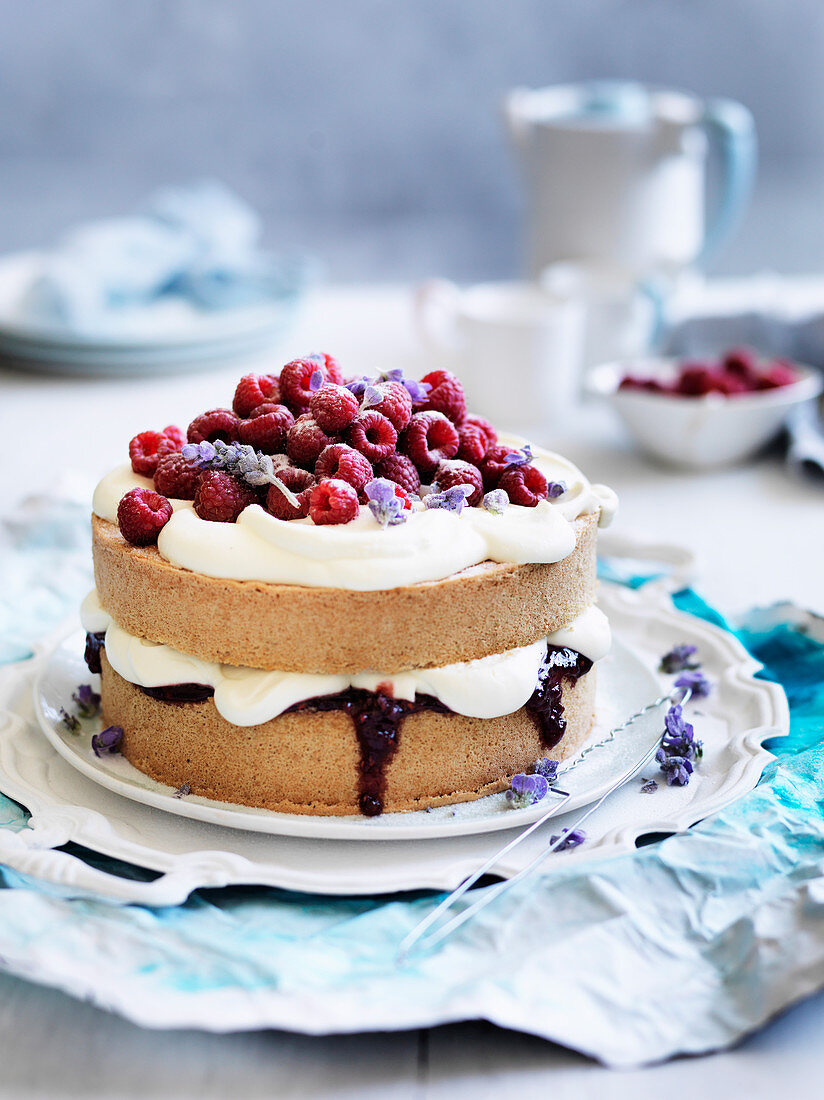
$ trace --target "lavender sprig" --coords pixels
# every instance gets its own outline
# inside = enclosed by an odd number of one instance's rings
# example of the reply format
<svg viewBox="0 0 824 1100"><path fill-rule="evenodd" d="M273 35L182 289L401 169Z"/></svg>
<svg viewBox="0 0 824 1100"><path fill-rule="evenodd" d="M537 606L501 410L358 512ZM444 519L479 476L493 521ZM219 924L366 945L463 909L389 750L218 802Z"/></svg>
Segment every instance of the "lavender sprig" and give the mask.
<svg viewBox="0 0 824 1100"><path fill-rule="evenodd" d="M697 651L697 646L688 644L682 644L676 646L662 657L659 667L659 671L666 674L673 674L685 670L693 670L699 668L699 662L691 660Z"/></svg>
<svg viewBox="0 0 824 1100"><path fill-rule="evenodd" d="M395 493L395 484L386 478L377 478L367 483L364 490L368 500L368 507L379 524L384 528L404 523L407 517L404 513L403 502Z"/></svg>
<svg viewBox="0 0 824 1100"><path fill-rule="evenodd" d="M681 704L675 704L668 711L665 717L665 731L662 738L661 745L665 752L671 755L682 756L692 759L700 759L703 754L703 743L695 739L693 726L684 719Z"/></svg>
<svg viewBox="0 0 824 1100"><path fill-rule="evenodd" d="M517 809L525 808L540 801L546 796L550 785L546 777L538 773L531 775L520 773L512 777L510 789L506 791L505 798L510 807Z"/></svg>
<svg viewBox="0 0 824 1100"><path fill-rule="evenodd" d="M74 734L79 732L81 728L80 723L77 717L67 712L65 708L60 708L60 713L61 721L68 731Z"/></svg>
<svg viewBox="0 0 824 1100"><path fill-rule="evenodd" d="M506 469L516 468L520 466L527 465L533 461L533 457L531 445L528 442L522 449L516 450L508 453L505 457Z"/></svg>
<svg viewBox="0 0 824 1100"><path fill-rule="evenodd" d="M91 740L91 746L96 756L100 758L105 754L114 754L119 752L123 736L123 729L118 726L109 726L98 734L94 735Z"/></svg>
<svg viewBox="0 0 824 1100"><path fill-rule="evenodd" d="M555 499L563 495L567 492L567 484L562 481L556 482L550 481L548 483L546 495L548 499Z"/></svg>
<svg viewBox="0 0 824 1100"><path fill-rule="evenodd" d="M543 758L536 761L534 772L544 777L551 787L557 780L558 774L559 761L547 758Z"/></svg>
<svg viewBox="0 0 824 1100"><path fill-rule="evenodd" d="M78 685L77 691L71 695L81 718L90 718L95 716L99 712L101 698L99 694L93 691L89 684Z"/></svg>
<svg viewBox="0 0 824 1100"><path fill-rule="evenodd" d="M221 440L217 440L213 443L206 441L196 444L185 444L182 451L184 459L191 464L202 469L214 469L224 471L251 486L257 488L267 484L275 485L289 503L298 509L299 505L298 497L280 480L276 473L272 456L256 450L249 444L227 443Z"/></svg>
<svg viewBox="0 0 824 1100"><path fill-rule="evenodd" d="M414 402L424 401L431 389L431 384L405 377L402 369L398 368L382 372L372 378L365 375L360 378L353 379L346 383L346 387L357 397L364 398L369 390L380 392L377 388L381 382L391 381L398 382L404 386ZM380 403L382 396L375 400L373 393L368 400L364 402L364 407Z"/></svg>
<svg viewBox="0 0 824 1100"><path fill-rule="evenodd" d="M424 499L425 508L430 509L442 509L460 514L467 500L474 491L474 486L461 484L442 491L432 491Z"/></svg>
<svg viewBox="0 0 824 1100"><path fill-rule="evenodd" d="M681 688L689 688L694 698L699 698L708 696L712 687L712 683L699 668L683 672L675 681L675 686Z"/></svg>
<svg viewBox="0 0 824 1100"><path fill-rule="evenodd" d="M554 844L562 835L564 838L554 851L562 851L574 848L584 843L586 839L586 834L584 830L577 829L571 830L563 828L560 834L550 836L550 844Z"/></svg>
<svg viewBox="0 0 824 1100"><path fill-rule="evenodd" d="M692 762L685 756L670 755L661 747L656 754L656 760L665 774L667 785L687 786L689 779L694 770Z"/></svg>

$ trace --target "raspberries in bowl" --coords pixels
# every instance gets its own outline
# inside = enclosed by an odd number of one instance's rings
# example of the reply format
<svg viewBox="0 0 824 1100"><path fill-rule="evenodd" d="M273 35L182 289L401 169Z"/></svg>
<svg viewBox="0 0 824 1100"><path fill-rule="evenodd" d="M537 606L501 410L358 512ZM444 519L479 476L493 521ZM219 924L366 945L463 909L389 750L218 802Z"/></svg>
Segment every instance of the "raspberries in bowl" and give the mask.
<svg viewBox="0 0 824 1100"><path fill-rule="evenodd" d="M640 447L649 455L670 465L693 469L705 469L742 462L762 449L779 431L793 407L816 397L822 390L822 377L810 368L778 359L761 357L750 348L733 348L716 357L701 359L653 359L601 365L593 370L588 381L589 391L611 403Z"/></svg>
<svg viewBox="0 0 824 1100"><path fill-rule="evenodd" d="M259 506L281 522L302 521L322 525L346 525L369 511L383 529L405 522L414 511L443 508L460 514L463 508L485 507L497 514L510 505L531 508L566 491L562 483L549 483L535 465L529 445L518 451L500 442L490 422L468 414L461 380L447 370L432 371L419 381L404 377L402 370L391 369L370 377L346 378L336 360L327 354L313 354L287 363L279 373L248 374L239 380L225 407L198 411L185 432L175 427L140 432L129 444L132 471L153 480L153 488L132 489L122 511L121 533L134 545L151 546L172 513L172 501L190 500L197 516L209 522L237 523L246 507Z"/></svg>

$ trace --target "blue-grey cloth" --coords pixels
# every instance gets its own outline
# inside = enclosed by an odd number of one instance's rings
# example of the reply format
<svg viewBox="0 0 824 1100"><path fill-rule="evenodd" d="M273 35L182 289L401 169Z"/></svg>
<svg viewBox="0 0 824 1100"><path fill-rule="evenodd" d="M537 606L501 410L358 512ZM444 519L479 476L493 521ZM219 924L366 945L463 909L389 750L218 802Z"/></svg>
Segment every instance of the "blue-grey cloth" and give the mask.
<svg viewBox="0 0 824 1100"><path fill-rule="evenodd" d="M261 219L247 203L219 182L208 180L185 186L164 188L152 195L134 215L108 218L82 225L66 233L51 251L47 252L19 304L18 319L53 329L91 336L117 336L119 320L128 312L176 299L208 312L252 305L295 295L305 280L309 268L297 258L275 257L261 249Z"/></svg>
<svg viewBox="0 0 824 1100"><path fill-rule="evenodd" d="M156 909L66 897L58 890L0 868L0 967L93 1000L149 1027L201 1027L216 1031L271 1026L309 1033L399 1029L479 1017L557 1041L618 1067L728 1046L791 1002L824 985L824 645L783 609L751 617L738 636L789 693L792 734L770 746L778 755L752 793L690 830L625 855L531 880L464 927L435 953L399 970L393 958L399 941L438 901L432 892L357 899L306 896L262 887L198 891L181 907ZM40 522L36 539L20 525L7 534L0 556L1 576L25 580L32 598L20 601L6 586L0 596L6 615L0 637L10 656L22 656L33 639L81 597L89 578L69 565L85 555L85 519L63 511L53 532ZM676 595L678 607L724 626L720 617L689 590ZM26 811L0 796L0 828L25 828ZM66 565L59 584L43 578L56 553ZM140 877L146 872L87 855L108 870Z"/></svg>

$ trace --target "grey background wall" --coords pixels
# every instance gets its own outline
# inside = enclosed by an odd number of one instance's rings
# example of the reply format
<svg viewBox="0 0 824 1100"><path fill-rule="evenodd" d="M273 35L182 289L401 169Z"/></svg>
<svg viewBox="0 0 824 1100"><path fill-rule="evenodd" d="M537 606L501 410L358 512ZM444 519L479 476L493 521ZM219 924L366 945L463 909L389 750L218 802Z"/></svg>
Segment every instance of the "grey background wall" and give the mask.
<svg viewBox="0 0 824 1100"><path fill-rule="evenodd" d="M497 109L506 88L598 76L630 77L740 98L755 112L761 137L762 175L754 211L720 265L732 269L770 264L798 270L824 266L821 164L824 160L824 4L817 0L227 0L0 0L0 250L46 241L61 227L79 218L127 209L157 184L210 174L225 179L263 210L270 243L311 249L326 258L334 276L344 279L427 274L436 269L460 276L509 272L517 267L519 188Z"/></svg>

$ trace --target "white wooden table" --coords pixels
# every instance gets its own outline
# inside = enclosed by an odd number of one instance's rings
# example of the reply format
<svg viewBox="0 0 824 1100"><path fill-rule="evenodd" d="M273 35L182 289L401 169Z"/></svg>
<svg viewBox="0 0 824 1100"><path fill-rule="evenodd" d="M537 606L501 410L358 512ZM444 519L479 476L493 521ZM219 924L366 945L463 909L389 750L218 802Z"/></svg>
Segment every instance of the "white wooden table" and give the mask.
<svg viewBox="0 0 824 1100"><path fill-rule="evenodd" d="M0 975L0 1097L260 1097L454 1098L497 1095L626 1098L651 1094L707 1100L745 1093L754 1100L789 1093L797 1100L820 1097L820 1036L824 1027L824 994L798 1006L733 1051L633 1072L612 1072L542 1041L475 1023L411 1033L317 1039L274 1033L227 1036L146 1031L58 993ZM567 453L594 479L612 484L622 499L617 529L690 546L699 557L698 590L731 615L751 606L788 598L824 614L824 490L792 479L775 459L742 468L696 476L654 468L635 454L605 409L585 408L560 436L536 432L536 441ZM253 364L161 378L97 380L16 374L0 369L0 511L28 493L47 493L61 482L84 492L112 464L125 460L127 440L139 430L177 421L184 426L196 411L229 403L235 379ZM324 291L309 302L295 331L274 354L275 368L293 355L321 348L337 355L352 374L402 365L411 373L429 369L411 328L410 295L404 288L361 288Z"/></svg>

